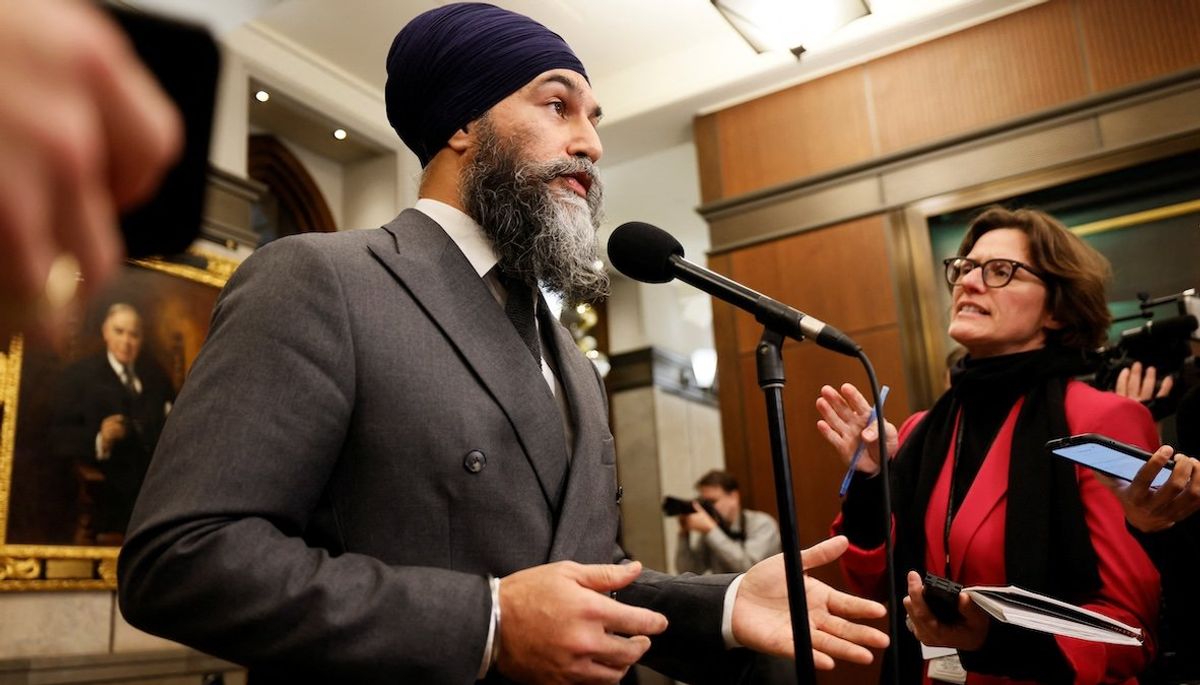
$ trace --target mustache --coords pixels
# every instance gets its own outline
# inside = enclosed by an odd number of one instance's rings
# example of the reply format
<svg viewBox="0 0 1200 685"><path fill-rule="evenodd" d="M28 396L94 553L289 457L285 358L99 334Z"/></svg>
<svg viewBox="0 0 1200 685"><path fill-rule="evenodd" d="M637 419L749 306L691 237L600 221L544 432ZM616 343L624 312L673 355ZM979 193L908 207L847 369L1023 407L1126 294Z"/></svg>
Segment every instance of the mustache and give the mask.
<svg viewBox="0 0 1200 685"><path fill-rule="evenodd" d="M536 175L540 180L548 182L558 176L565 175L586 174L591 183L595 184L599 182L599 171L597 165L586 157L568 157L537 164Z"/></svg>

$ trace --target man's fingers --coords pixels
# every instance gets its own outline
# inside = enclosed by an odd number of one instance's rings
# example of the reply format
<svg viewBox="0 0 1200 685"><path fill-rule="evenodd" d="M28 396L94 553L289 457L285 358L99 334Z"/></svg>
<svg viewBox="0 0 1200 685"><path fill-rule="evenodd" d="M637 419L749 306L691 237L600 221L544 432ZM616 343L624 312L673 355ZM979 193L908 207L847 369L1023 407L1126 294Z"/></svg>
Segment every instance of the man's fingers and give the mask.
<svg viewBox="0 0 1200 685"><path fill-rule="evenodd" d="M835 536L801 551L802 565L804 570L815 568L835 561L845 552L849 545L848 539L844 536Z"/></svg>
<svg viewBox="0 0 1200 685"><path fill-rule="evenodd" d="M849 626L853 626L860 630L853 630L839 625L841 632L835 635L827 632L827 628L811 631L812 645L814 649L837 659L868 665L873 658L871 651L859 643L865 641L877 647L885 647L888 642L887 635L873 628L842 622Z"/></svg>
<svg viewBox="0 0 1200 685"><path fill-rule="evenodd" d="M833 590L830 594L828 602L828 609L831 614L851 619L868 618L879 618L885 616L887 611L885 606L878 602L839 591Z"/></svg>
<svg viewBox="0 0 1200 685"><path fill-rule="evenodd" d="M834 669L836 664L833 658L823 652L822 652L814 648L812 648L814 668L817 670L829 671Z"/></svg>
<svg viewBox="0 0 1200 685"><path fill-rule="evenodd" d="M641 563L637 561L625 564L597 564L577 565L574 577L579 584L590 589L605 593L617 590L626 586L638 577L642 569Z"/></svg>
<svg viewBox="0 0 1200 685"><path fill-rule="evenodd" d="M644 635L636 635L629 637L625 637L617 635L604 635L601 648L597 650L594 660L612 668L624 670L638 661L648 650L652 641Z"/></svg>
<svg viewBox="0 0 1200 685"><path fill-rule="evenodd" d="M608 632L632 636L641 635L645 636L659 634L667 628L667 618L661 614L648 609L627 605L606 597L600 598L602 603L600 619Z"/></svg>

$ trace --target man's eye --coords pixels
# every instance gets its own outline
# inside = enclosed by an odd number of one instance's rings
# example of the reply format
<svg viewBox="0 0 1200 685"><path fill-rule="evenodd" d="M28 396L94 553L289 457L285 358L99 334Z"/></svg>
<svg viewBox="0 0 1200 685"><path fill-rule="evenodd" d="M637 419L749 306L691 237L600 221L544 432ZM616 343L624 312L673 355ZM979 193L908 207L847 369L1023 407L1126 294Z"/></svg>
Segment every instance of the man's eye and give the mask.
<svg viewBox="0 0 1200 685"><path fill-rule="evenodd" d="M562 116L566 111L565 104L561 101L554 101L549 104L554 110L557 115Z"/></svg>

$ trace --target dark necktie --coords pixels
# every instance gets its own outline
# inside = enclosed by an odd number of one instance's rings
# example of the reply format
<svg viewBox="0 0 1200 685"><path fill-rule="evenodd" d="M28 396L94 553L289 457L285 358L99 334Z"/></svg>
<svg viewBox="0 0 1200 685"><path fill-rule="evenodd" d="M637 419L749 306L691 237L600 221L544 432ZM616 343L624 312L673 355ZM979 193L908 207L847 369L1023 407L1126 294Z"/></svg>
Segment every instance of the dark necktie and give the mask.
<svg viewBox="0 0 1200 685"><path fill-rule="evenodd" d="M505 306L505 313L515 328L529 350L539 368L541 364L540 343L536 325L533 292L529 285L521 280L500 275L501 284L507 289L507 300Z"/></svg>
<svg viewBox="0 0 1200 685"><path fill-rule="evenodd" d="M138 394L136 387L132 365L122 365L123 375L124 376L123 381L125 386L130 393L134 395Z"/></svg>

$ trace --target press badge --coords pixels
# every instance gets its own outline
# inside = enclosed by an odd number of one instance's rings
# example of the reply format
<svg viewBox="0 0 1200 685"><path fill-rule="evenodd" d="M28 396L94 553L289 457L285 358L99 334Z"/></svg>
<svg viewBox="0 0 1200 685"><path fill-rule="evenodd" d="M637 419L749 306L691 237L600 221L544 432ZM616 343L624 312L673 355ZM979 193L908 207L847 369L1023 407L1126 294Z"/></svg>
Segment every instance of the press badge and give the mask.
<svg viewBox="0 0 1200 685"><path fill-rule="evenodd" d="M922 656L927 661L928 667L927 674L930 679L941 682L962 685L966 683L967 673L963 668L955 649L940 647L929 647L922 644Z"/></svg>

